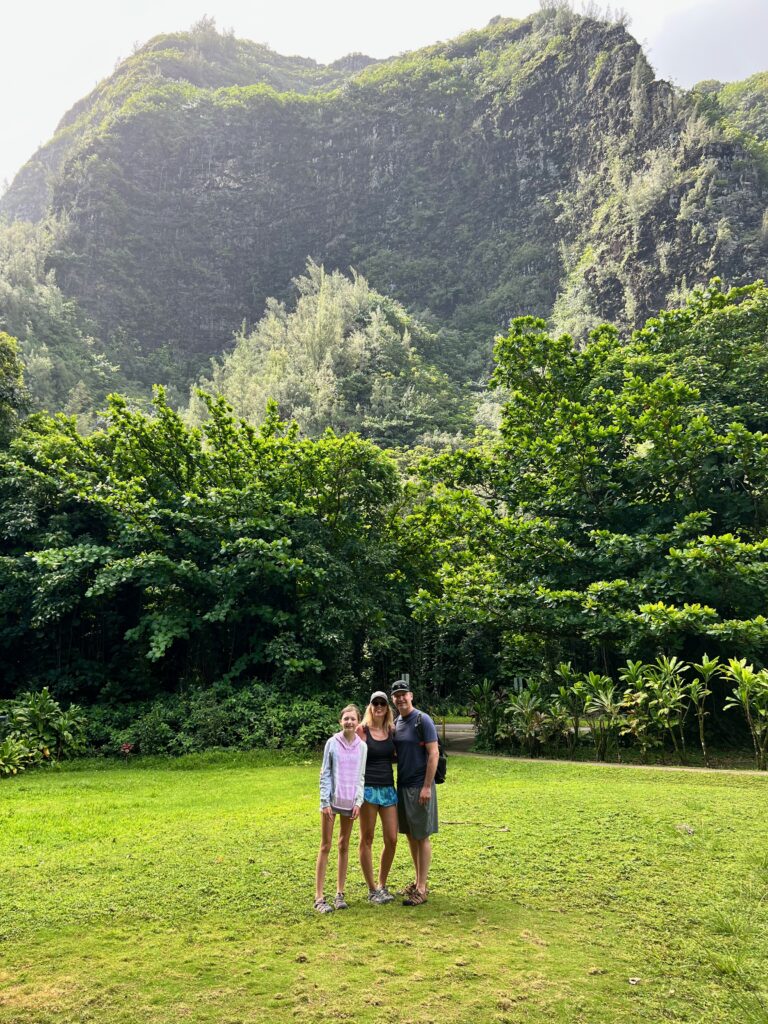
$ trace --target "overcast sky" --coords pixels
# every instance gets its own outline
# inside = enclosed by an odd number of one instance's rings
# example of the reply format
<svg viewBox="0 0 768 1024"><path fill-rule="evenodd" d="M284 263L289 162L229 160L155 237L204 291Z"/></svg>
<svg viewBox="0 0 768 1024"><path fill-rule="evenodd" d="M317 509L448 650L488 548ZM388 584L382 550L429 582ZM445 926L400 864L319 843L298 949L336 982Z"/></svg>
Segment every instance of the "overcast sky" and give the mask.
<svg viewBox="0 0 768 1024"><path fill-rule="evenodd" d="M81 0L3 0L0 16L0 38L3 44L0 102L0 188L53 132L61 116L138 45L159 33L186 29L205 14L214 17L220 29L233 28L237 36L265 43L281 53L309 56L324 64L356 50L380 59L485 25L496 14L520 18L539 8L538 0L392 0L386 3L369 0L148 0L132 0L118 4ZM622 0L610 6L623 8L630 15L630 30L644 45L659 75L687 87L704 78L735 80L768 68L768 0Z"/></svg>

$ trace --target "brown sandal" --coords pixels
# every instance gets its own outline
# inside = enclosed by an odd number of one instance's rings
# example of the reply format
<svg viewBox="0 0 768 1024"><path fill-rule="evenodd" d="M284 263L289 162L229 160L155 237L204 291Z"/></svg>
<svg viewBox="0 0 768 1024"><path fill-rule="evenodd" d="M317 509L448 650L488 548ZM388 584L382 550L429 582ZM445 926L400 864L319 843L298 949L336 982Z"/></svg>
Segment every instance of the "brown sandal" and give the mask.
<svg viewBox="0 0 768 1024"><path fill-rule="evenodd" d="M427 892L422 893L418 889L414 887L403 901L403 906L418 906L427 902Z"/></svg>
<svg viewBox="0 0 768 1024"><path fill-rule="evenodd" d="M409 897L412 893L417 891L417 884L414 880L413 882L407 884L403 889L399 891L399 895ZM428 884L425 888L424 896L428 896L429 892L429 888Z"/></svg>

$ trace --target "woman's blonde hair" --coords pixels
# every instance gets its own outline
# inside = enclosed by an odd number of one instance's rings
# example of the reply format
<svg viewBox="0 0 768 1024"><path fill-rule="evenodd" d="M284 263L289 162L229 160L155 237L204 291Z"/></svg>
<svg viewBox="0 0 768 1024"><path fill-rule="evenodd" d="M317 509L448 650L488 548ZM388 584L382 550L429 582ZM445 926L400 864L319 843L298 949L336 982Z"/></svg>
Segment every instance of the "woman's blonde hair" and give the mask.
<svg viewBox="0 0 768 1024"><path fill-rule="evenodd" d="M357 706L353 704L349 704L342 709L339 716L339 723L347 711L355 711L356 716L359 723L361 718L360 712Z"/></svg>
<svg viewBox="0 0 768 1024"><path fill-rule="evenodd" d="M386 708L386 714L382 724L382 728L389 732L393 731L394 725L393 715L391 705L387 701ZM362 721L362 724L370 729L373 724L372 706L370 702L366 708Z"/></svg>

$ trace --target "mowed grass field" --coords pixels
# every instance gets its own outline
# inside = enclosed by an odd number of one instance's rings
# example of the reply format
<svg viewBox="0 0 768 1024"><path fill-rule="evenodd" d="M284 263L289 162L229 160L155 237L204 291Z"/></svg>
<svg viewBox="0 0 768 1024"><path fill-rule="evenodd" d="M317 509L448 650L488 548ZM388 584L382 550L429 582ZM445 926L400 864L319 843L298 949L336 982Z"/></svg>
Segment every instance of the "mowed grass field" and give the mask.
<svg viewBox="0 0 768 1024"><path fill-rule="evenodd" d="M430 902L419 908L369 906L354 855L347 890L351 910L321 917L312 912L313 870L318 838L317 759L277 763L274 757L242 754L190 758L162 764L96 765L17 778L0 784L0 1022L4 1024L325 1022L585 1022L676 1021L749 1024L768 1021L768 779L755 776L453 757L448 781L439 791L442 825L435 846ZM394 885L412 878L405 842L395 861Z"/></svg>

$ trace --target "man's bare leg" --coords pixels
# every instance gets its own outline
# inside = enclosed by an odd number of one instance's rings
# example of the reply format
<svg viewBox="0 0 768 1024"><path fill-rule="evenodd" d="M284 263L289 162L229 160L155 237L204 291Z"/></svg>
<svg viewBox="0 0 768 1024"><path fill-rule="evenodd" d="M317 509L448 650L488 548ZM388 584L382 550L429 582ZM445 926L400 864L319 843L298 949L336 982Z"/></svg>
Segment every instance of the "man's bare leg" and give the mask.
<svg viewBox="0 0 768 1024"><path fill-rule="evenodd" d="M422 894L426 894L428 876L432 855L431 840L428 837L420 840L416 840L418 858L417 865L417 875L416 880L417 888Z"/></svg>

